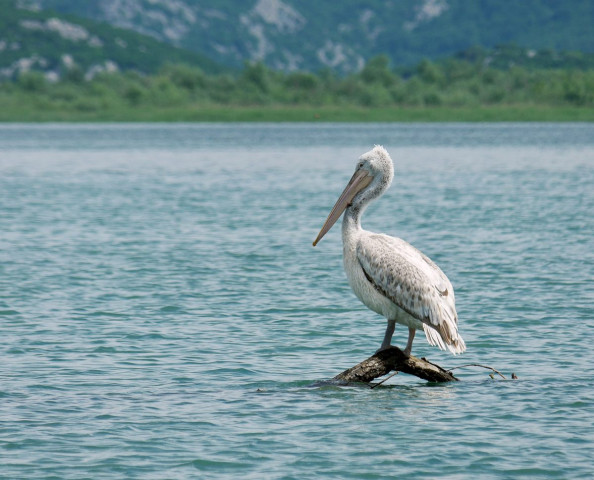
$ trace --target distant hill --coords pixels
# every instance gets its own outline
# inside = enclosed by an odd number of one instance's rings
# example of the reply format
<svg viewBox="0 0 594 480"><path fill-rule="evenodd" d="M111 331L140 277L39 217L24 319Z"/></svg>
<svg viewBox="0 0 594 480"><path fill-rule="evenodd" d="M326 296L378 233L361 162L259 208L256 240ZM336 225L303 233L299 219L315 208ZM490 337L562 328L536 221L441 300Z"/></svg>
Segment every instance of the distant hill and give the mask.
<svg viewBox="0 0 594 480"><path fill-rule="evenodd" d="M240 67L245 60L261 61L273 69L315 71L325 67L341 73L359 70L370 57L386 53L394 66L414 65L424 58L435 59L452 55L475 46L491 49L498 45L514 44L523 49L539 51L546 50L594 53L594 1L588 0L354 0L329 1L307 0L157 0L18 0L18 4L82 16L139 32L169 43L204 55L217 62Z"/></svg>
<svg viewBox="0 0 594 480"><path fill-rule="evenodd" d="M533 49L520 47L516 45L501 45L491 49L479 47L472 47L456 54L454 58L473 64L479 64L485 67L490 67L502 70L506 70L515 67L522 67L529 70L546 69L564 69L585 70L594 69L594 53L585 53L577 51L558 51L550 49Z"/></svg>
<svg viewBox="0 0 594 480"><path fill-rule="evenodd" d="M56 80L66 74L75 74L88 79L102 71L134 70L145 73L153 73L167 62L182 62L201 67L206 73L216 73L224 69L214 61L200 54L175 47L151 37L110 25L61 13L57 14L50 11L33 11L16 7L15 0L0 0L0 80L17 77L22 71L35 70L43 71L50 80Z"/></svg>

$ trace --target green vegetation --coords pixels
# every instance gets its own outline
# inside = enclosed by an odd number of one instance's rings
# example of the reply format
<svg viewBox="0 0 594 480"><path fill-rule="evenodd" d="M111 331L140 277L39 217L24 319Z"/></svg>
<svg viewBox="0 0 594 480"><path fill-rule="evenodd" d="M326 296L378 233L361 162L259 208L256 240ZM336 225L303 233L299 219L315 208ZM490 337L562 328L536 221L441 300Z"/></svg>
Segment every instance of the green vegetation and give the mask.
<svg viewBox="0 0 594 480"><path fill-rule="evenodd" d="M485 66L483 61L475 62L457 59L436 63L424 60L414 69L403 74L390 70L387 56L372 58L359 73L342 78L327 70L316 74L302 72L284 73L271 70L261 64L248 64L237 74L206 74L197 68L179 64L166 66L153 76L144 76L134 72L99 74L87 82L74 69L59 82L49 83L40 72L28 72L20 75L17 81L0 84L0 121L228 121L233 120L278 121L322 120L331 121L396 121L567 120L594 121L594 70L536 69L516 66L503 70Z"/></svg>

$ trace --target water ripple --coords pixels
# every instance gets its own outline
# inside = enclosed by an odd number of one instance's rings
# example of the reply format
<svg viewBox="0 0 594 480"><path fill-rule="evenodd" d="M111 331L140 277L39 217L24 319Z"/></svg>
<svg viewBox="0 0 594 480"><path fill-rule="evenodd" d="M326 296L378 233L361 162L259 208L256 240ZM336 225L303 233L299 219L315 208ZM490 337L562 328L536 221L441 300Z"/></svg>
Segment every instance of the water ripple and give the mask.
<svg viewBox="0 0 594 480"><path fill-rule="evenodd" d="M236 478L252 479L385 478L589 478L593 454L590 427L594 397L587 372L594 359L589 341L594 331L592 316L594 264L592 242L594 199L594 130L590 124L459 125L270 125L0 126L0 398L2 478ZM310 245L359 155L375 143L384 143L397 163L393 188L366 214L365 228L402 236L436 260L453 281L467 353L457 359L416 339L414 352L448 367L469 363L488 364L520 380L500 382L481 369L459 369L457 384L431 385L401 374L375 389L338 386L326 381L378 348L386 322L360 305L343 276L339 229L333 230L315 250ZM394 343L404 344L405 331L397 327Z"/></svg>

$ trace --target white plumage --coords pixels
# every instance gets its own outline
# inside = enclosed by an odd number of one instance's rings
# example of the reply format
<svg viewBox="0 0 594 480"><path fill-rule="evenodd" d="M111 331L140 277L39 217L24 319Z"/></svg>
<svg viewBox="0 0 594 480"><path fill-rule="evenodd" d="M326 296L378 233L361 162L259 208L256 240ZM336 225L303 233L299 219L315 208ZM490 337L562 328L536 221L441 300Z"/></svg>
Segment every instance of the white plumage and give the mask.
<svg viewBox="0 0 594 480"><path fill-rule="evenodd" d="M454 292L452 285L440 268L419 250L403 240L386 235L369 232L361 228L360 219L363 212L370 202L382 195L390 185L393 177L393 163L387 151L381 145L360 157L355 173L332 210L314 243L314 247L328 231L344 211L342 231L344 250L344 266L350 286L361 301L370 309L387 318L388 324L381 349L389 347L395 324L399 323L409 327L409 335L405 353L410 354L416 330L422 328L429 343L457 354L465 351L465 342L459 334Z"/></svg>

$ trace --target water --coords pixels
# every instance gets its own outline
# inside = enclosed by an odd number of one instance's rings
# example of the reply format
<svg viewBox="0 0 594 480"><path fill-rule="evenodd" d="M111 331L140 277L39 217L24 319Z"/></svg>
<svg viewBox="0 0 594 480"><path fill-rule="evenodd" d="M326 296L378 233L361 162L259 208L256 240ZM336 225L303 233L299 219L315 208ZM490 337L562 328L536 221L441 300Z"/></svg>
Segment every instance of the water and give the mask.
<svg viewBox="0 0 594 480"><path fill-rule="evenodd" d="M590 478L594 453L592 367L594 248L594 124L388 125L214 125L0 125L0 478L284 479L467 478ZM340 228L335 227L315 249L310 245L361 155L376 143L384 144L396 162L396 178L390 191L366 212L364 227L403 237L435 259L455 285L461 330L469 349L461 358L436 350L418 334L412 352L447 367L471 363L487 364L518 380L491 379L485 369L458 369L459 383L431 385L402 373L376 389L318 384L365 358L379 347L386 322L359 303L348 287L341 265ZM397 327L393 343L404 346L407 330Z"/></svg>

